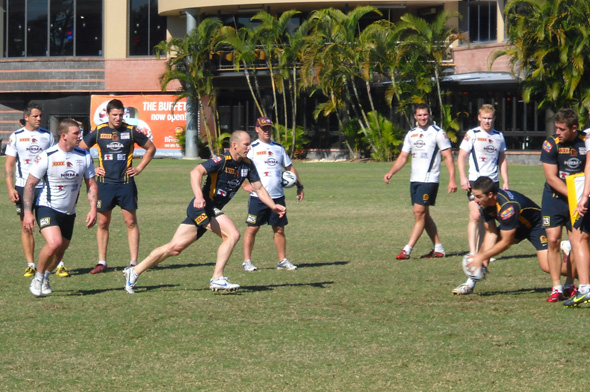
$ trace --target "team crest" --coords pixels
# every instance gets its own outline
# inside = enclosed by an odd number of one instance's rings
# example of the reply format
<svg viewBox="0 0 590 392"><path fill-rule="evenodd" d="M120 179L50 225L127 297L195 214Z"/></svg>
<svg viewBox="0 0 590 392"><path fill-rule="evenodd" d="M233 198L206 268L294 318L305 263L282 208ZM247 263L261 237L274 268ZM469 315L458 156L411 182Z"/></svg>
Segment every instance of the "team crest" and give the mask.
<svg viewBox="0 0 590 392"><path fill-rule="evenodd" d="M118 134L117 134L113 132L112 136L112 140L114 141L118 141L119 139L119 138Z"/></svg>
<svg viewBox="0 0 590 392"><path fill-rule="evenodd" d="M510 218L515 215L515 210L513 206L510 206L505 210L501 212L500 216L501 220L506 220Z"/></svg>
<svg viewBox="0 0 590 392"><path fill-rule="evenodd" d="M428 201L429 199L429 195L427 194L423 194L423 201Z"/></svg>
<svg viewBox="0 0 590 392"><path fill-rule="evenodd" d="M46 226L50 225L51 221L51 218L49 217L44 217L39 220L39 227L42 228Z"/></svg>
<svg viewBox="0 0 590 392"><path fill-rule="evenodd" d="M543 149L544 150L549 153L552 149L552 145L546 140L546 142L545 140L542 147Z"/></svg>
<svg viewBox="0 0 590 392"><path fill-rule="evenodd" d="M540 237L540 241L543 245L544 244L548 243L548 240L546 236L545 235L541 235Z"/></svg>
<svg viewBox="0 0 590 392"><path fill-rule="evenodd" d="M256 223L256 219L257 217L255 215L249 214L248 215L246 222L249 223L253 224Z"/></svg>

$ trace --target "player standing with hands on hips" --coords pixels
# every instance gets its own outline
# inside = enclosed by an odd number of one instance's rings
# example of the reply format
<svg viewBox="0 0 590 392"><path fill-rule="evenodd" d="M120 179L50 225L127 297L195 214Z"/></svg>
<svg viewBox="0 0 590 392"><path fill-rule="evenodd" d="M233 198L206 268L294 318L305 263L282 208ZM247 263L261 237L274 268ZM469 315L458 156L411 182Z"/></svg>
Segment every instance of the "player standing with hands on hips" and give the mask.
<svg viewBox="0 0 590 392"><path fill-rule="evenodd" d="M112 211L116 206L120 206L127 229L130 257L129 265L133 266L137 264L140 236L136 213L138 206L137 189L134 178L141 173L151 160L156 152L156 148L149 138L135 127L127 124L123 121L125 108L120 100L114 98L106 106L108 123L97 125L96 129L86 135L80 145L84 149L88 149L97 144L99 159L99 166L96 170L98 189L98 218L97 239L99 260L95 267L90 273L95 274L107 271L107 251L109 240L109 233ZM132 166L135 143L146 150L140 162L136 167Z"/></svg>
<svg viewBox="0 0 590 392"><path fill-rule="evenodd" d="M429 106L425 104L417 104L415 109L414 117L417 122L418 126L406 134L401 152L390 171L384 177L384 181L388 184L392 176L402 169L411 155L411 164L410 191L415 221L412 230L408 243L396 257L396 259L410 259L410 253L425 229L434 246L432 251L422 256L422 258L439 258L445 256L445 251L439 238L436 225L430 214L429 207L435 205L439 184L441 156L445 158L445 162L449 175L448 193L454 193L457 189L455 178L455 170L450 141L444 130L430 122Z"/></svg>
<svg viewBox="0 0 590 392"><path fill-rule="evenodd" d="M31 293L36 297L51 294L52 290L49 281L49 275L68 247L72 238L76 213L76 206L81 189L81 182L85 180L90 208L86 218L86 224L88 228L92 227L96 222L97 185L94 179L95 175L93 161L89 152L79 148L81 133L78 123L71 119L61 120L57 131L59 139L58 143L37 156L30 170L23 197L24 218L23 223L25 229L32 233L34 228L35 220L33 213L33 204L35 188L41 179L45 179L45 183L35 207L36 221L47 244L40 251L36 274L31 283L30 288Z"/></svg>
<svg viewBox="0 0 590 392"><path fill-rule="evenodd" d="M285 206L285 197L282 185L282 176L283 168L293 172L297 177L297 201L302 201L304 197L304 188L300 181L299 176L284 148L279 144L270 139L274 125L269 117L259 117L256 122L256 132L259 138L253 142L247 156L255 165L259 174L262 185L276 204ZM288 223L286 213L281 217L269 207L259 199L251 184L242 183L242 187L250 193L248 213L246 222L248 226L244 234L244 261L241 268L249 272L256 271L257 267L250 261L256 235L263 224L271 224L274 235L274 244L278 254L278 260L277 269L294 270L298 268L286 257L286 246L285 227Z"/></svg>

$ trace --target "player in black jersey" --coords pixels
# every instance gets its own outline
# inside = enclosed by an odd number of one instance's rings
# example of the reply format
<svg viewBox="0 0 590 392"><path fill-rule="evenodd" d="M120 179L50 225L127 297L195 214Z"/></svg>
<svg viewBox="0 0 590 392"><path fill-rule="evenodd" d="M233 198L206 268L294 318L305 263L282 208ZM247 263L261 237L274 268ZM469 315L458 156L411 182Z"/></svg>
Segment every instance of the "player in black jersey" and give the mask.
<svg viewBox="0 0 590 392"><path fill-rule="evenodd" d="M526 239L536 248L539 265L544 272L549 273L549 267L547 261L547 238L543 222L541 208L529 198L519 192L504 190L498 190L493 180L488 177L482 176L472 184L472 192L477 203L481 207L486 229L483 242L479 252L471 257L471 261L468 266L478 269L484 266L488 267L489 259L507 250L513 245ZM465 295L473 293L475 282L469 278L467 281L453 290L454 295ZM565 267L561 271L562 275L566 273Z"/></svg>
<svg viewBox="0 0 590 392"><path fill-rule="evenodd" d="M96 145L98 149L99 164L96 171L99 192L98 199L98 219L97 238L99 262L90 272L94 274L107 271L107 251L109 239L109 229L112 211L116 206L120 206L127 229L130 254L130 265L137 265L140 236L136 213L138 207L137 200L137 189L135 184L134 177L140 174L150 162L156 152L156 148L146 135L139 131L134 127L123 122L125 108L120 100L114 98L107 105L108 122L100 125L94 130L86 135L79 146L88 149ZM132 166L135 143L146 150L138 166Z"/></svg>
<svg viewBox="0 0 590 392"><path fill-rule="evenodd" d="M221 210L233 197L239 189L244 180L248 180L262 201L280 216L285 215L286 207L274 203L272 199L262 185L257 171L252 161L247 158L247 154L250 149L250 137L245 131L234 131L230 139L230 151L198 165L190 172L191 186L195 197L189 204L187 208L187 217L179 226L174 236L170 242L153 250L150 255L135 267L129 267L124 270L126 291L131 294L140 274L171 256L177 256L186 248L201 237L207 230L215 233L223 240L218 249L216 265L210 283L210 288L215 291L219 290L234 291L238 289L239 285L230 282L224 275L224 269L235 246L240 238L240 234L237 228L230 218L224 215ZM201 187L203 176L207 176L205 184Z"/></svg>
<svg viewBox="0 0 590 392"><path fill-rule="evenodd" d="M568 270L565 283L561 286L560 273L562 268L561 243L563 227L565 226L572 248L570 255L578 255L578 249L580 230L573 230L572 227L568 202L568 191L566 183L566 178L571 175L584 172L586 156L585 134L578 130L578 115L574 110L567 108L558 110L554 118L556 131L554 135L546 139L543 145L540 158L546 179L542 201L543 223L547 233L548 243L548 262L552 283L552 291L546 302L556 302L570 297L575 294L574 277L574 262L578 257L571 257L566 265Z"/></svg>

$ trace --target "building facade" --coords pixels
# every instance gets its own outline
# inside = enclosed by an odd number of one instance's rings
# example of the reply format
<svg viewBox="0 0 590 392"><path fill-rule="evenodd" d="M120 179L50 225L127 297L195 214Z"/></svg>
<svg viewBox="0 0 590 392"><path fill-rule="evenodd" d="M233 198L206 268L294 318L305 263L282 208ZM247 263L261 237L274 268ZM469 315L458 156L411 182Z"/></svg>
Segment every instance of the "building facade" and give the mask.
<svg viewBox="0 0 590 392"><path fill-rule="evenodd" d="M545 136L545 114L536 112L535 103L525 104L518 92L518 83L510 74L507 61L499 58L489 70L488 63L490 55L504 44L504 0L468 0L320 1L291 1L277 0L265 3L242 0L0 0L0 138L4 147L9 134L16 129L24 106L32 100L44 107L44 126L53 129L62 117L75 117L87 128L91 125L90 102L92 95L129 95L162 94L159 79L165 68L163 60L158 60L152 53L153 46L168 37L182 36L206 16L218 16L225 24L246 25L254 14L261 10L276 14L294 8L302 12L298 18L304 18L314 9L332 7L348 10L360 5L371 5L380 9L384 17L396 22L405 13L409 12L426 19L443 10L460 13L463 17L456 21L457 26L468 35L469 43L456 43L451 56L455 71L447 81L457 93L454 105L473 114L482 103L493 103L498 111L496 127L504 131L511 149L525 149L538 145ZM245 87L234 83L233 72L220 70L219 82L222 89L219 101L222 125L228 130L251 128L256 114ZM306 116L303 126L311 132L316 128L336 127L335 123L316 124ZM471 117L463 122L465 129L474 125ZM176 86L169 86L171 92Z"/></svg>

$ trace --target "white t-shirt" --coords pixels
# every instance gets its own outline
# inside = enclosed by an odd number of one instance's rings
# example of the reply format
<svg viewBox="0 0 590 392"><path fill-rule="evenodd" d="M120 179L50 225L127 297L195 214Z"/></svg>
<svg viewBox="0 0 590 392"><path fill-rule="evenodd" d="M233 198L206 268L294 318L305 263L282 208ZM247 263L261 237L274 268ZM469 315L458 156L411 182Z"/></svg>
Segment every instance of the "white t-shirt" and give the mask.
<svg viewBox="0 0 590 392"><path fill-rule="evenodd" d="M11 134L4 154L8 156L16 157L16 165L15 186L24 187L28 177L30 168L36 156L50 147L55 144L54 138L50 131L43 128L34 131L30 131L23 127ZM37 186L38 189L44 186L42 180Z"/></svg>
<svg viewBox="0 0 590 392"><path fill-rule="evenodd" d="M477 127L467 131L460 145L460 149L469 153L469 181L475 181L481 176L486 176L490 178L495 182L499 182L499 175L498 160L500 153L506 151L506 145L504 137L502 133L494 129L489 133L481 129L481 127Z"/></svg>
<svg viewBox="0 0 590 392"><path fill-rule="evenodd" d="M292 165L292 163L284 148L279 144L271 140L268 144L256 139L251 145L251 149L248 153L247 157L252 160L257 170L260 177L261 183L273 199L279 198L284 196L282 184L282 173L283 169ZM258 197L256 193L252 191L251 196Z"/></svg>
<svg viewBox="0 0 590 392"><path fill-rule="evenodd" d="M451 144L444 130L435 125L431 125L425 130L419 127L414 128L407 133L404 140L402 151L411 154L411 173L410 182L439 183L441 159L441 151L451 148Z"/></svg>
<svg viewBox="0 0 590 392"><path fill-rule="evenodd" d="M39 179L46 179L40 196L37 201L37 206L44 206L65 214L70 215L75 214L75 208L80 191L83 178L91 178L95 176L93 161L89 152L80 148L76 148L70 152L66 152L60 149L57 144L37 156L30 170L30 174Z"/></svg>

